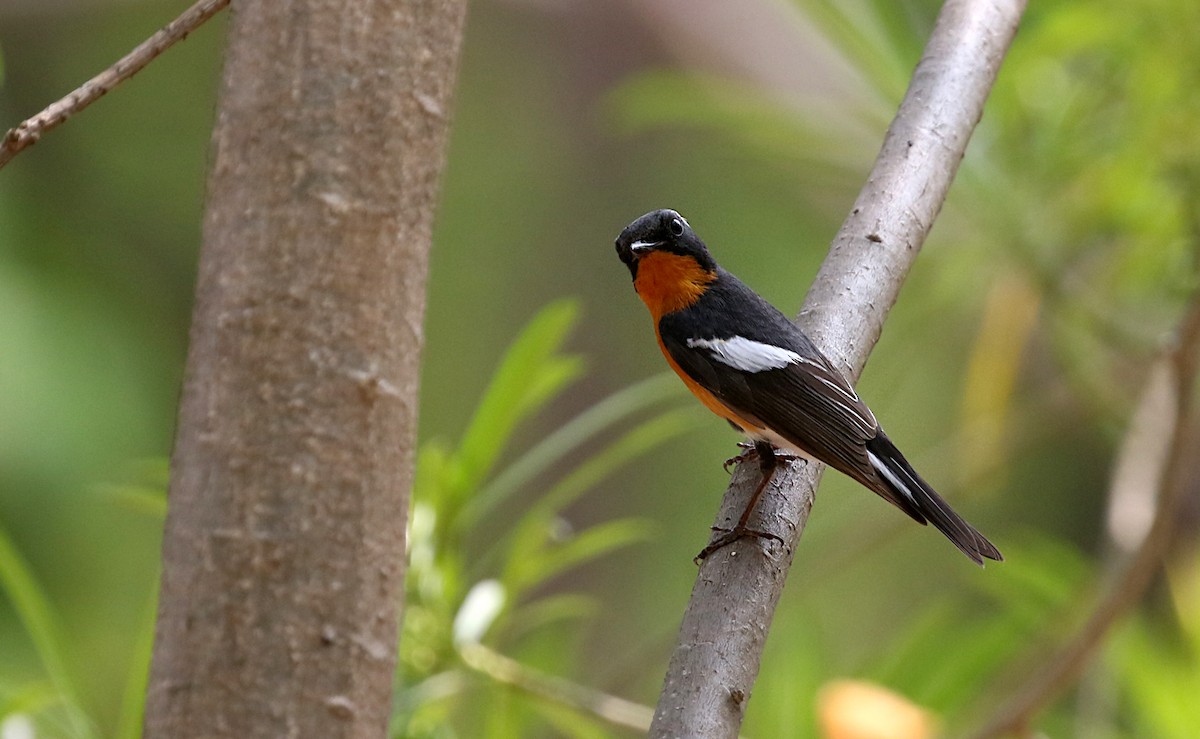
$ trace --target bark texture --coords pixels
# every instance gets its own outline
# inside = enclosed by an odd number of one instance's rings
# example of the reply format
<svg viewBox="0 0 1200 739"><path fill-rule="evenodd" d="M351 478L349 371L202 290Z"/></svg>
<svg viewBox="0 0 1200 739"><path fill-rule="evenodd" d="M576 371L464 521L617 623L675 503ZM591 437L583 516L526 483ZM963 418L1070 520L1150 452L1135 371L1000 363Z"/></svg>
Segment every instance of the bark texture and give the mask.
<svg viewBox="0 0 1200 739"><path fill-rule="evenodd" d="M405 525L412 470L428 250L464 16L465 0L243 0L234 4L212 155L202 252L170 488L158 623L148 695L146 737L378 737L386 735L404 571Z"/></svg>
<svg viewBox="0 0 1200 739"><path fill-rule="evenodd" d="M820 348L850 378L856 381L942 204L1024 10L1025 0L947 0L897 115L889 129L868 181L833 243L799 316L800 324ZM716 552L703 562L680 631L650 732L651 737L737 737L759 667L765 639L824 466L794 462L778 470L760 502L752 527L779 534L786 547L765 539L743 539ZM756 465L741 465L732 480L716 524L727 528L738 519L759 479Z"/></svg>

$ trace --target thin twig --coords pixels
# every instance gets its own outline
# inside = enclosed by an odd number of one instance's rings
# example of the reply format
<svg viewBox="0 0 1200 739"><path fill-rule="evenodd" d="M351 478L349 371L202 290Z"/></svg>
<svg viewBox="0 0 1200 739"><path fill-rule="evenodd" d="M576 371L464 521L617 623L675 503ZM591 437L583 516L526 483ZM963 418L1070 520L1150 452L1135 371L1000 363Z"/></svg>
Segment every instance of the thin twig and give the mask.
<svg viewBox="0 0 1200 739"><path fill-rule="evenodd" d="M37 142L44 133L54 128L137 73L168 48L181 40L229 4L230 0L199 0L194 5L111 66L41 112L7 131L0 143L0 168L4 167L16 154Z"/></svg>
<svg viewBox="0 0 1200 739"><path fill-rule="evenodd" d="M535 670L478 643L469 643L460 648L461 657L466 665L500 682L553 702L596 717L610 724L643 733L649 729L653 712L650 707L640 704Z"/></svg>
<svg viewBox="0 0 1200 739"><path fill-rule="evenodd" d="M866 184L837 236L801 311L800 322L821 350L853 379L857 378L882 329L882 324L944 200L1025 7L1025 0L947 0ZM782 536L785 547L748 539L729 545L704 561L683 620L650 732L652 737L735 737L758 672L766 636L795 548L803 530L823 464L791 464L778 470L759 505L757 528ZM758 479L746 464L734 476L717 521L718 527L737 519Z"/></svg>
<svg viewBox="0 0 1200 739"><path fill-rule="evenodd" d="M1190 482L1190 463L1196 440L1189 429L1192 390L1200 357L1200 295L1193 300L1178 330L1173 346L1165 350L1153 369L1140 405L1162 402L1164 392L1174 419L1146 419L1147 423L1170 421L1169 433L1157 434L1160 430L1132 424L1126 436L1144 435L1157 436L1170 452L1158 456L1163 460L1163 469L1157 477L1161 481L1161 492L1152 526L1075 637L1050 657L1040 674L1028 681L1023 689L1002 706L979 734L979 739L988 739L1026 732L1034 717L1047 705L1075 682L1096 652L1110 628L1140 600L1159 568L1172 538L1181 502L1185 499Z"/></svg>

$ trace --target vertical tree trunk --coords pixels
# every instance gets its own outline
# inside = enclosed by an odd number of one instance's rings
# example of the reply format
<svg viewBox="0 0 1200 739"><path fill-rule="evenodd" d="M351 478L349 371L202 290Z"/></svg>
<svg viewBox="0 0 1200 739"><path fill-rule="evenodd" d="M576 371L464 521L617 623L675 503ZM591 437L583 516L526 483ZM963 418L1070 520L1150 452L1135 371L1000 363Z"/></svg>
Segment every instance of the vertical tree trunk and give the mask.
<svg viewBox="0 0 1200 739"><path fill-rule="evenodd" d="M389 712L404 569L404 534L412 466L428 247L465 8L465 0L241 0L234 7L216 130L190 348L172 468L158 624L147 703L146 737L237 736L382 737Z"/></svg>

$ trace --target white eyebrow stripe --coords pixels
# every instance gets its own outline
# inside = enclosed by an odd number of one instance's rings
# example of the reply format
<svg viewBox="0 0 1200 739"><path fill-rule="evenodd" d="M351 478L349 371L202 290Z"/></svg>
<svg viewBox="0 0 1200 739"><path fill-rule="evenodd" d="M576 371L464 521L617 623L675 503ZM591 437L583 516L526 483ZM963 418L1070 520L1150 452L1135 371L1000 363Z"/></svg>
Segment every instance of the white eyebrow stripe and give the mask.
<svg viewBox="0 0 1200 739"><path fill-rule="evenodd" d="M689 338L686 343L689 348L702 348L710 351L714 359L738 370L746 372L758 372L782 368L805 361L802 356L790 350L738 336L727 339L701 339Z"/></svg>

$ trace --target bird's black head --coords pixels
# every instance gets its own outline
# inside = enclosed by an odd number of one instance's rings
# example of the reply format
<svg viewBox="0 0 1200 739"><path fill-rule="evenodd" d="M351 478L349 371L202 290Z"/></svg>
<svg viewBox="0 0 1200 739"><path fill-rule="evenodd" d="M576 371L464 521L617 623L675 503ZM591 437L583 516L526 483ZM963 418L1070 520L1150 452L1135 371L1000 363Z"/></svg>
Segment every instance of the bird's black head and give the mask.
<svg viewBox="0 0 1200 739"><path fill-rule="evenodd" d="M639 261L647 255L656 252L664 252L693 258L705 272L715 270L716 266L705 245L694 232L688 223L678 212L668 209L661 209L645 214L628 225L615 240L616 252L636 280Z"/></svg>

